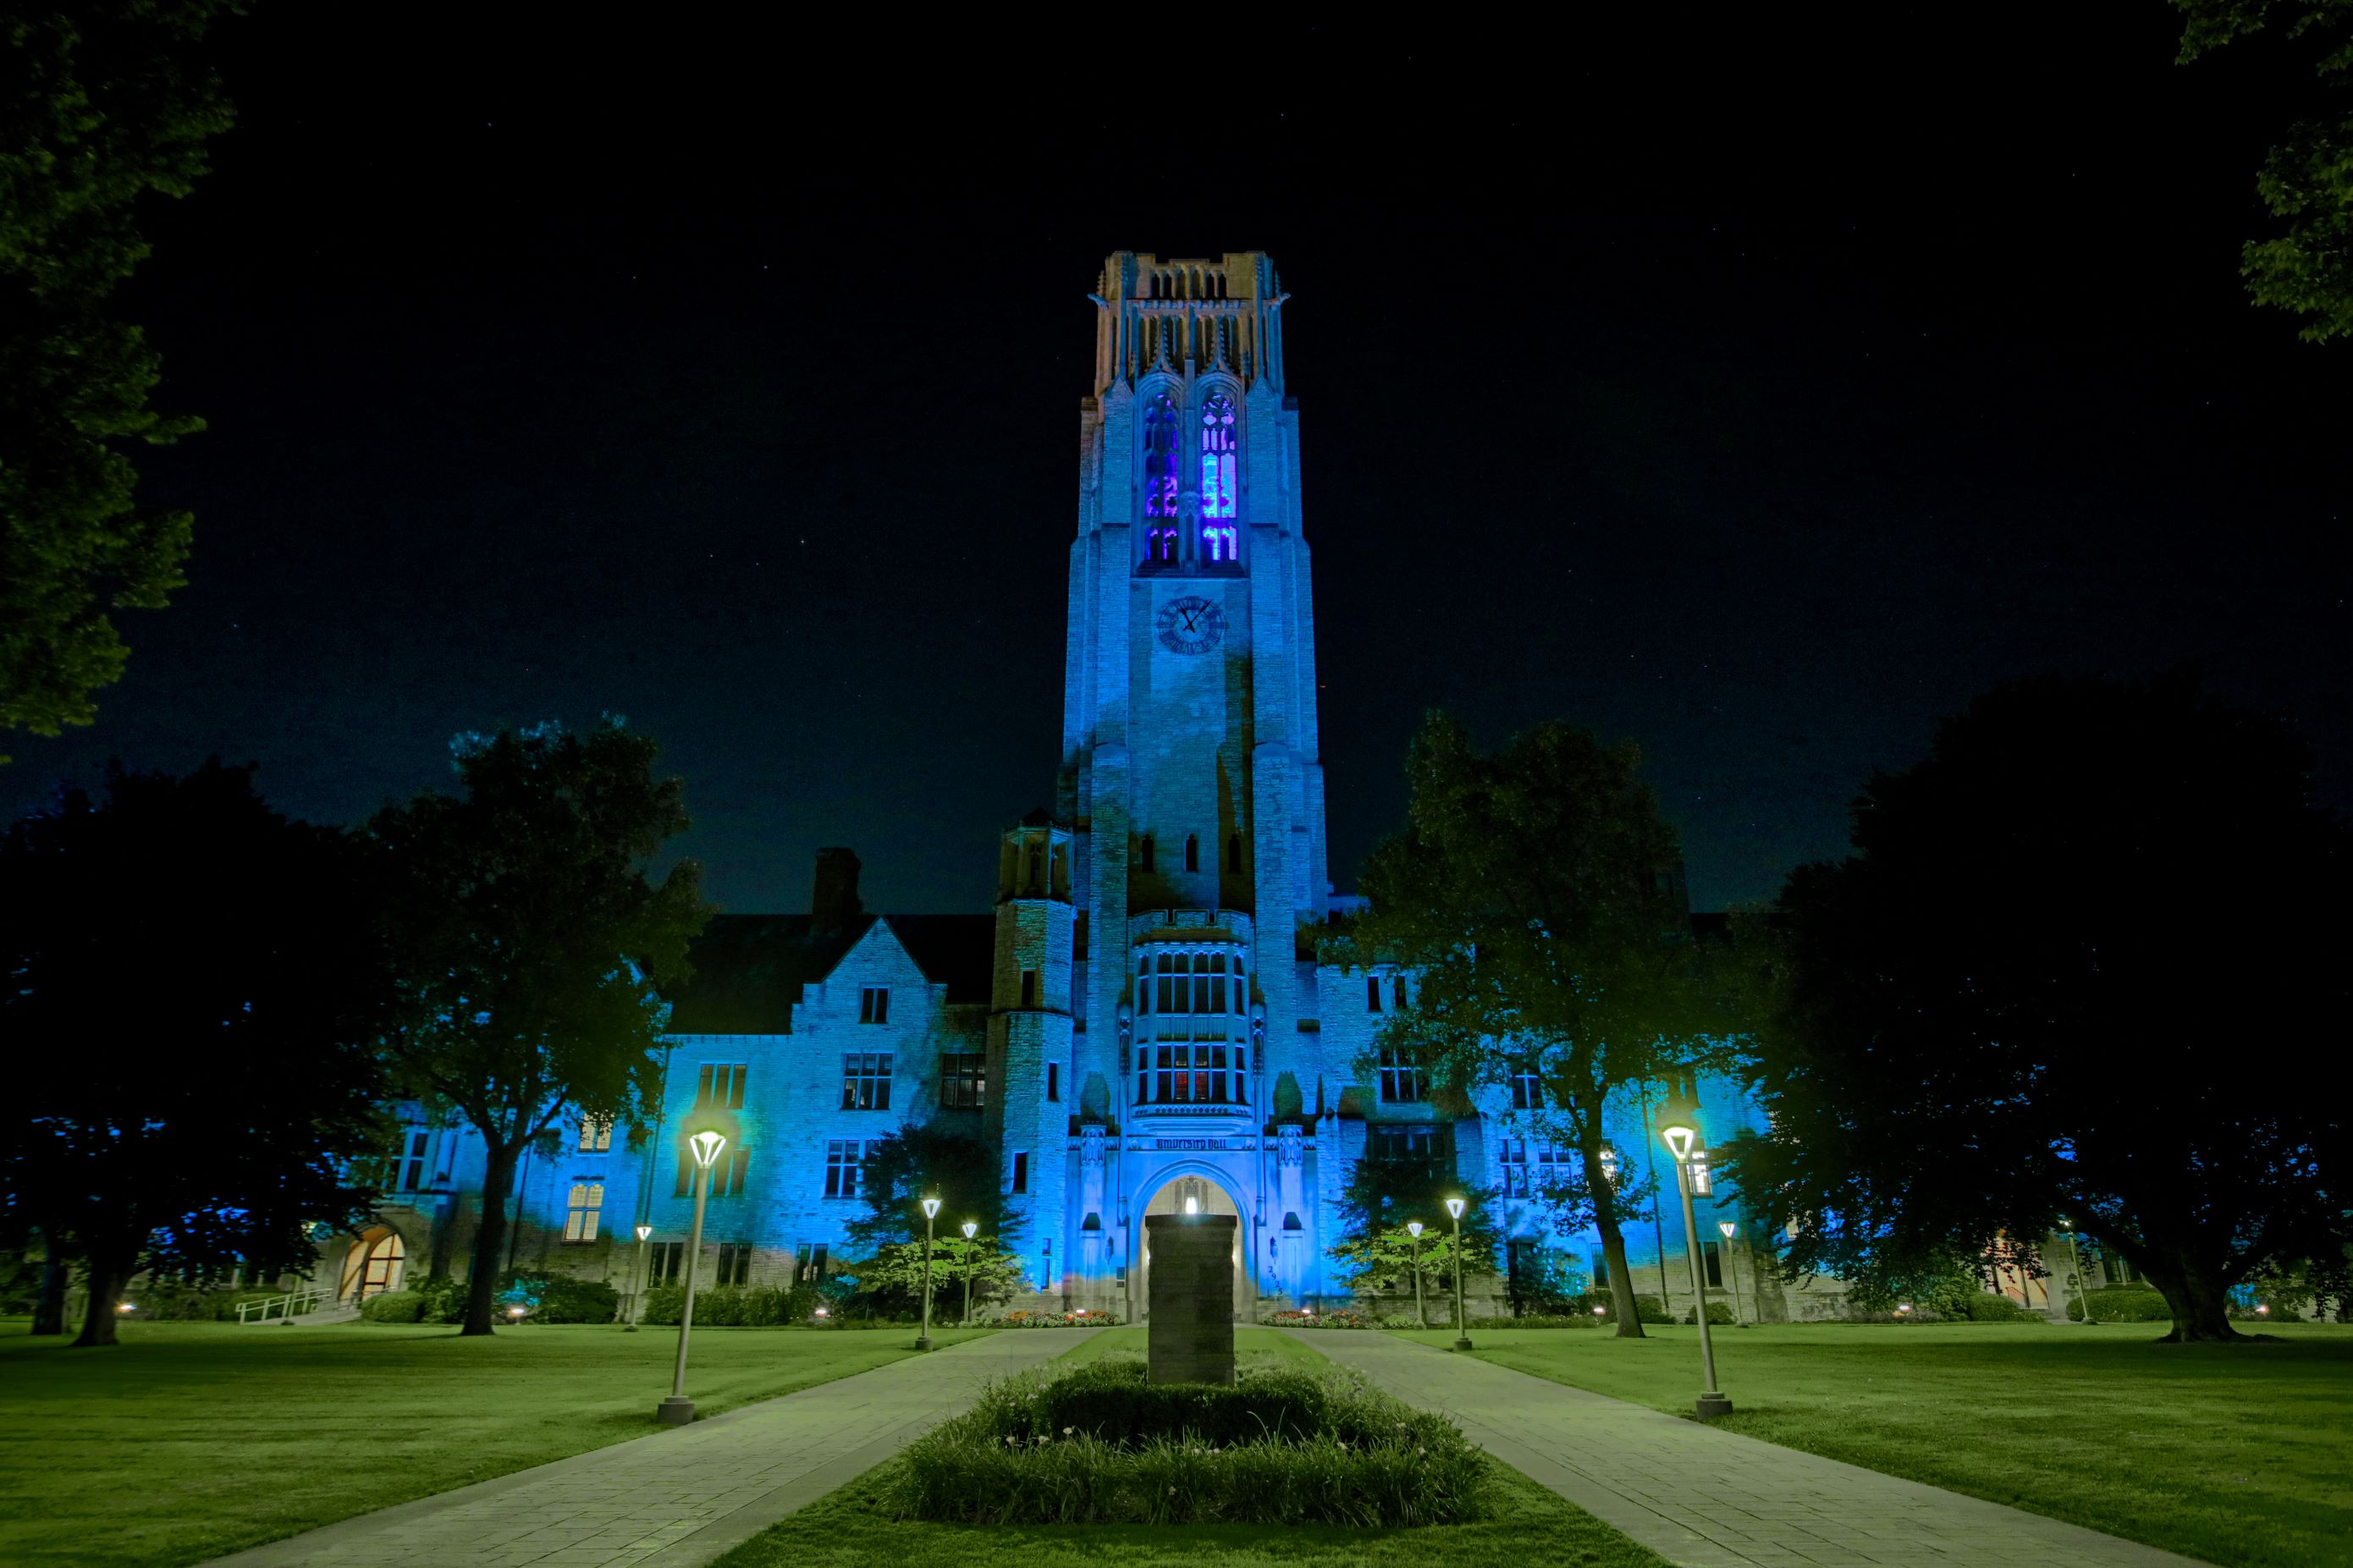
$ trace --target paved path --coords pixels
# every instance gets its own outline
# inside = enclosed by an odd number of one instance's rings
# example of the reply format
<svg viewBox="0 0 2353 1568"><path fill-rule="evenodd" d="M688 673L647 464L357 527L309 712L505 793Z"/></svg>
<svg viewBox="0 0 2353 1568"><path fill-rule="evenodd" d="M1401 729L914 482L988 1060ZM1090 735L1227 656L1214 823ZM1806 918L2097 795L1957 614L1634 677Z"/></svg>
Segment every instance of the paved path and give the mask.
<svg viewBox="0 0 2353 1568"><path fill-rule="evenodd" d="M1322 1330L1287 1331L1408 1403L1448 1415L1490 1453L1675 1563L1694 1568L1845 1568L1885 1564L2003 1568L2195 1568L2192 1560L2057 1521L1751 1438L1383 1333Z"/></svg>
<svg viewBox="0 0 2353 1568"><path fill-rule="evenodd" d="M966 1404L985 1380L1029 1368L1057 1356L1099 1330L995 1332L698 1422L346 1521L215 1561L214 1568L386 1568L427 1563L436 1568L599 1568L622 1564L680 1568L706 1563L783 1517L885 1460L923 1430Z"/></svg>

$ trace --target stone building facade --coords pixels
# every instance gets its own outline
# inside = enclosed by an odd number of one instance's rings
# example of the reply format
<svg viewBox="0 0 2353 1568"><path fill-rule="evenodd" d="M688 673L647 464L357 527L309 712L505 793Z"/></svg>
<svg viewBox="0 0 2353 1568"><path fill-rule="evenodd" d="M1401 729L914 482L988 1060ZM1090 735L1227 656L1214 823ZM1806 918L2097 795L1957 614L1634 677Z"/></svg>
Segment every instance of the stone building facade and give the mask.
<svg viewBox="0 0 2353 1568"><path fill-rule="evenodd" d="M691 1215L683 1136L708 1124L731 1141L710 1197L700 1279L762 1284L838 1270L868 1148L906 1121L950 1120L997 1148L1033 1305L1148 1311L1143 1217L1185 1205L1238 1216L1237 1314L1346 1303L1329 1258L1345 1175L1376 1141L1450 1155L1464 1183L1500 1193L1513 1250L1567 1249L1578 1272L1596 1272L1598 1239L1558 1236L1536 1197L1553 1161L1524 1094L1441 1109L1410 1062L1382 1062L1375 1036L1412 977L1319 961L1316 936L1345 906L1329 883L1299 405L1285 385L1282 288L1262 252L1174 262L1119 252L1098 279L1093 385L1078 411L1078 520L1069 552L1064 717L1055 805L1002 834L995 910L985 915L877 916L862 910L849 850L820 852L808 916L719 916L695 954L698 980L674 1001L665 1094L652 1126L613 1131L588 1124L520 1175L513 1263L630 1282L636 1224L651 1226L650 1275L675 1278ZM420 1127L408 1191L339 1260L346 1291L385 1280L389 1248L462 1272L481 1164L465 1134ZM1768 1319L1829 1310L1831 1298L1766 1285L1753 1260L1767 1249L1735 1198L1702 1205L1710 1276ZM1682 1080L1628 1108L1616 1146L1664 1167L1654 1129L1672 1111L1720 1139L1756 1121L1734 1084ZM1640 1290L1666 1289L1679 1310L1690 1300L1680 1220L1671 1198L1626 1237Z"/></svg>

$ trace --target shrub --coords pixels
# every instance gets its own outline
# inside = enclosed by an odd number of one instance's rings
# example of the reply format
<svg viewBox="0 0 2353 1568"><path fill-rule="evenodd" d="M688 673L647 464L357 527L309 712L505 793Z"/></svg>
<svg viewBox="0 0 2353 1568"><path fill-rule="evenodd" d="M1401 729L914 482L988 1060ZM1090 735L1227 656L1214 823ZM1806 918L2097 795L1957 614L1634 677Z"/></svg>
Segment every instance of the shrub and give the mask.
<svg viewBox="0 0 2353 1568"><path fill-rule="evenodd" d="M1140 1359L1108 1358L1050 1379L1034 1376L990 1384L973 1407L911 1445L888 1494L900 1517L980 1523L1334 1523L1369 1528L1453 1522L1484 1512L1485 1461L1450 1422L1409 1408L1336 1373L1321 1376L1293 1368L1245 1369L1235 1386L1147 1384Z"/></svg>
<svg viewBox="0 0 2353 1568"><path fill-rule="evenodd" d="M2005 1296L1989 1292L1978 1292L1974 1296L1957 1304L1957 1310L1947 1310L1944 1315L1980 1322L2039 1322L2047 1321L2045 1314L2021 1306Z"/></svg>
<svg viewBox="0 0 2353 1568"><path fill-rule="evenodd" d="M1554 1313L1528 1314L1517 1317L1503 1316L1482 1317L1470 1320L1468 1327L1478 1330L1528 1329L1592 1329L1608 1321L1607 1318L1588 1313Z"/></svg>
<svg viewBox="0 0 2353 1568"><path fill-rule="evenodd" d="M645 1323L658 1325L675 1325L680 1322L683 1309L684 1288L678 1284L663 1284L651 1287L644 1292L644 1308L640 1321Z"/></svg>
<svg viewBox="0 0 2353 1568"><path fill-rule="evenodd" d="M607 1322L615 1319L619 1295L614 1287L603 1281L584 1280L566 1275L517 1274L511 1275L498 1298L501 1317L508 1315L506 1310L518 1305L525 1308L527 1320L545 1323Z"/></svg>
<svg viewBox="0 0 2353 1568"><path fill-rule="evenodd" d="M1261 1321L1269 1326L1345 1329L1361 1329L1373 1326L1373 1321L1368 1315L1355 1309L1339 1309L1320 1313L1303 1310L1281 1310Z"/></svg>
<svg viewBox="0 0 2353 1568"><path fill-rule="evenodd" d="M415 1323L419 1321L424 1299L417 1291L399 1290L380 1293L365 1300L360 1309L362 1318L367 1321L387 1323Z"/></svg>
<svg viewBox="0 0 2353 1568"><path fill-rule="evenodd" d="M1005 1328L1087 1327L1117 1326L1121 1321L1117 1314L1104 1310L1087 1309L1063 1312L1027 1309L1015 1309L992 1321L994 1326Z"/></svg>
<svg viewBox="0 0 2353 1568"><path fill-rule="evenodd" d="M466 1304L467 1288L464 1282L445 1276L423 1280L412 1288L422 1302L418 1321L436 1324L462 1322Z"/></svg>
<svg viewBox="0 0 2353 1568"><path fill-rule="evenodd" d="M2093 1319L2099 1321L2168 1321L2171 1317L2170 1310L2158 1291L2134 1287L2100 1289L2069 1300L2066 1312L2071 1321L2083 1321L2084 1301L2088 1300Z"/></svg>
<svg viewBox="0 0 2353 1568"><path fill-rule="evenodd" d="M1712 1325L1733 1325L1737 1320L1730 1306L1722 1301L1711 1300L1707 1304L1707 1321ZM1683 1315L1681 1321L1685 1325L1696 1325L1696 1308Z"/></svg>

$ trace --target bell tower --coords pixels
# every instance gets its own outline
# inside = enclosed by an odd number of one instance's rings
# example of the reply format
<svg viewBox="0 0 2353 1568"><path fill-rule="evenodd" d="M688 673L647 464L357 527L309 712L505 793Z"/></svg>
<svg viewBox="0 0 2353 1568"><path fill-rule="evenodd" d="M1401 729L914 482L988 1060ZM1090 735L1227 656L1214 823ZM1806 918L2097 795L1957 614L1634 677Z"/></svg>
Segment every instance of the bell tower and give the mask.
<svg viewBox="0 0 2353 1568"><path fill-rule="evenodd" d="M1282 287L1271 258L1259 251L1181 260L1121 251L1107 258L1096 288L1094 388L1080 407L1080 519L1071 553L1060 816L1073 825L1087 963L1082 1010L1087 1070L1115 1085L1107 1113L1115 1125L1176 1112L1160 1092L1217 1085L1219 1104L1255 1125L1266 1113L1250 1081L1264 1066L1248 1034L1280 1046L1295 1038L1314 992L1299 963L1297 928L1327 910L1324 795L1317 732L1309 550L1301 530L1298 409L1284 389ZM1213 973L1230 1026L1174 1026L1150 1009L1172 963L1189 979ZM1221 1046L1219 1075L1178 1079L1155 1047L1173 1037Z"/></svg>

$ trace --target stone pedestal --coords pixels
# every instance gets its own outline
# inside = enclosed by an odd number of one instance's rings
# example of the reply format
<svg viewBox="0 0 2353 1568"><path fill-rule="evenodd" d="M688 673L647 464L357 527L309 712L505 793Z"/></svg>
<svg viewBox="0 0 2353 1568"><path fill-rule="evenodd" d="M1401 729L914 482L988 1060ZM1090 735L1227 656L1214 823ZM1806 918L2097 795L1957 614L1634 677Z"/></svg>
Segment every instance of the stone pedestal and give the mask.
<svg viewBox="0 0 2353 1568"><path fill-rule="evenodd" d="M1203 1383L1230 1384L1235 1381L1233 1256L1239 1222L1233 1215L1152 1215L1145 1216L1145 1238L1150 1256L1147 1336L1147 1380L1153 1383Z"/></svg>

